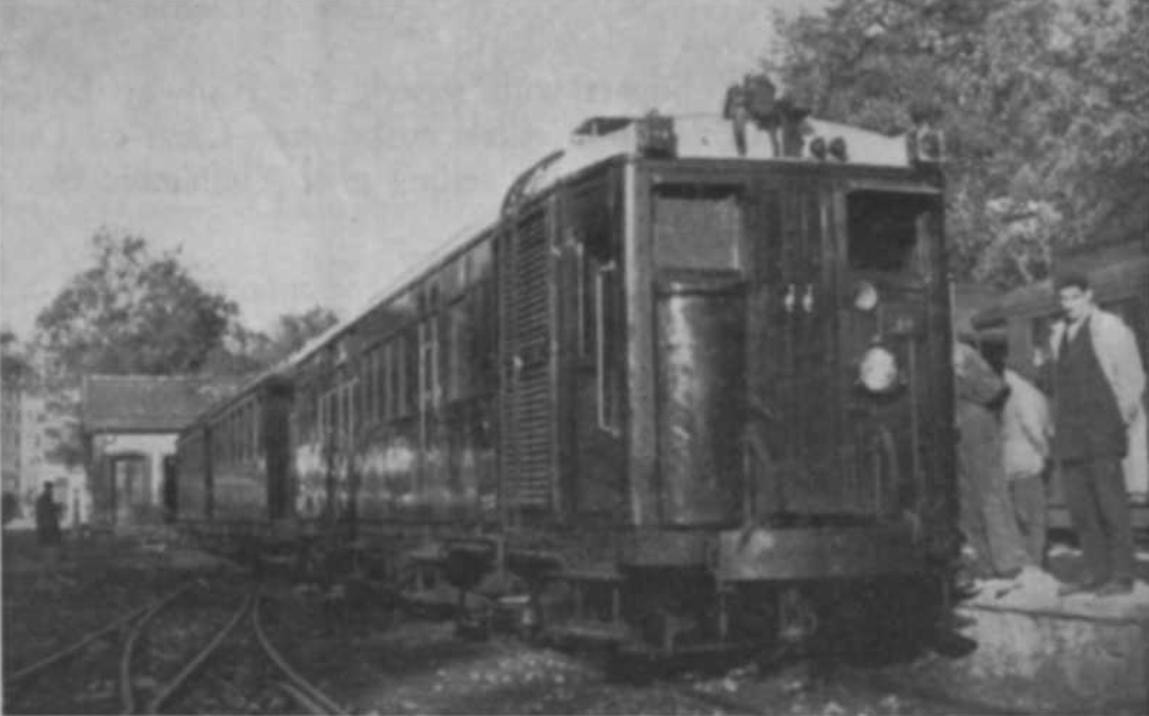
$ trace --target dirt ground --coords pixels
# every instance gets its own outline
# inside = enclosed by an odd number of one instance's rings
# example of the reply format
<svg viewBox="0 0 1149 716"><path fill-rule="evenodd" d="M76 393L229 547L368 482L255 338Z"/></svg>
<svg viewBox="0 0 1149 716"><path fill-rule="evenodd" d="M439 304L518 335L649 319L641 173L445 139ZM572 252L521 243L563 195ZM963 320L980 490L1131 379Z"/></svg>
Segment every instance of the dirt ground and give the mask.
<svg viewBox="0 0 1149 716"><path fill-rule="evenodd" d="M601 655L563 652L534 646L509 637L470 642L456 637L451 625L370 611L348 612L333 622L320 594L288 585L273 593L278 605L270 621L273 640L309 679L352 713L527 713L532 714L599 713L701 714L730 713L825 714L986 714L986 708L920 692L883 669L844 668L829 676L810 673L805 664L795 663L765 670L745 664L663 676L643 685L619 683L606 676ZM7 675L184 581L204 575L229 575L228 579L247 578L235 565L155 535L70 539L59 557L46 558L29 534L5 534L3 550L3 668ZM266 703L244 699L238 686L220 686L237 692L228 706L183 704L188 711L268 712ZM1053 565L1062 576L1073 576L1079 556L1070 548L1054 549ZM1149 578L1148 553L1139 565ZM28 712L44 712L32 700Z"/></svg>

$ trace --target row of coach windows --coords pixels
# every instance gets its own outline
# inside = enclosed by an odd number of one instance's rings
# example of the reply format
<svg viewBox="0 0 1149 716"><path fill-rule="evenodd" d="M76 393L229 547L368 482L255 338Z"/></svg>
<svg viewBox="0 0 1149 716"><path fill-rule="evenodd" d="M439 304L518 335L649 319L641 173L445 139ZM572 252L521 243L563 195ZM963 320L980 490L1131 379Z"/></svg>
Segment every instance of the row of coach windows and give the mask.
<svg viewBox="0 0 1149 716"><path fill-rule="evenodd" d="M246 403L231 409L217 425L215 443L219 448L221 462L240 462L254 460L259 451L259 407L254 403Z"/></svg>
<svg viewBox="0 0 1149 716"><path fill-rule="evenodd" d="M367 351L360 362L358 379L359 391L358 403L366 421L388 420L407 415L412 412L413 407L405 376L410 358L407 335L402 331L383 343L377 345Z"/></svg>
<svg viewBox="0 0 1149 716"><path fill-rule="evenodd" d="M315 415L299 415L299 428L312 436L353 435L357 425L371 425L416 415L421 406L429 408L491 391L495 374L494 301L491 277L492 260L490 243L482 243L444 269L420 293L422 318L368 347L351 366L351 372L341 379L338 387L314 392L310 400Z"/></svg>
<svg viewBox="0 0 1149 716"><path fill-rule="evenodd" d="M420 406L435 406L467 398L489 389L489 376L493 371L494 339L481 331L492 309L488 284L484 283L475 287L461 298L445 308L434 307L432 313L414 326L399 332L363 353L358 369L358 388L355 401L364 421L375 422L401 418L414 414Z"/></svg>
<svg viewBox="0 0 1149 716"><path fill-rule="evenodd" d="M354 395L354 381L347 380L336 387L321 394L318 404L317 425L319 436L340 436L345 439L355 437L356 419L353 401Z"/></svg>

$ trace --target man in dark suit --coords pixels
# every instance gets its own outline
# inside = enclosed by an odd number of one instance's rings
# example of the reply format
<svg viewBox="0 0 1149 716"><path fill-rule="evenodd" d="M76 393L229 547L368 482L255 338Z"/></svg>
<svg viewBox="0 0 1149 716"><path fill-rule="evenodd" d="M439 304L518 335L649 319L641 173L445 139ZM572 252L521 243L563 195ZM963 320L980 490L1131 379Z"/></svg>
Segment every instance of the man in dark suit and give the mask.
<svg viewBox="0 0 1149 716"><path fill-rule="evenodd" d="M1062 585L1061 595L1094 590L1098 596L1124 594L1133 591L1135 560L1129 507L1121 464L1128 450L1128 428L1139 415L1146 379L1134 335L1121 319L1096 307L1088 278L1078 273L1059 277L1055 285L1064 317L1053 328L1050 339L1056 400L1054 455L1059 462L1067 504L1083 550L1087 573L1080 581Z"/></svg>

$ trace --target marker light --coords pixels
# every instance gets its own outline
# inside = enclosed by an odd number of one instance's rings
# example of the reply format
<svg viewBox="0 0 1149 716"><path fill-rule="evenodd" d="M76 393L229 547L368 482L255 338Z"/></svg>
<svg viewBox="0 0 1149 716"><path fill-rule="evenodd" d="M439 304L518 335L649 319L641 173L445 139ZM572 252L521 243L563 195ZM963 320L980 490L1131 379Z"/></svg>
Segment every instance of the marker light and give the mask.
<svg viewBox="0 0 1149 716"><path fill-rule="evenodd" d="M819 136L814 138L809 145L810 154L818 160L825 160L827 153L827 147L825 139Z"/></svg>
<svg viewBox="0 0 1149 716"><path fill-rule="evenodd" d="M673 118L668 116L664 116L652 112L636 122L637 145L641 154L648 157L674 157L677 149L677 140Z"/></svg>
<svg viewBox="0 0 1149 716"><path fill-rule="evenodd" d="M832 158L842 162L848 161L848 154L847 145L845 139L839 136L831 140L829 147L829 153Z"/></svg>
<svg viewBox="0 0 1149 716"><path fill-rule="evenodd" d="M889 350L877 344L869 348L864 354L859 366L859 381L865 389L873 393L888 393L896 387L899 373L896 358Z"/></svg>
<svg viewBox="0 0 1149 716"><path fill-rule="evenodd" d="M858 310L865 311L871 311L876 307L879 301L879 294L877 289L873 284L868 281L860 281L856 286L854 298L854 305Z"/></svg>

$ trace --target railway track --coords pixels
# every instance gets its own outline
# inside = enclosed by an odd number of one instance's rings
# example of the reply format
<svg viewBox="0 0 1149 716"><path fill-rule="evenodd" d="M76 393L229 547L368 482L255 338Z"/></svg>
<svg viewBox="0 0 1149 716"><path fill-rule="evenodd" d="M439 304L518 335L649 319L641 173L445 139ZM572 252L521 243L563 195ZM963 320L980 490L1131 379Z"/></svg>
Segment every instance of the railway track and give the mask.
<svg viewBox="0 0 1149 716"><path fill-rule="evenodd" d="M130 610L103 627L4 677L5 712L46 713L191 713L220 711L219 693L229 694L231 705L242 704L245 712L345 714L339 705L299 674L274 645L260 620L261 595L254 589L247 591L214 587L202 581L185 584L145 606Z"/></svg>

